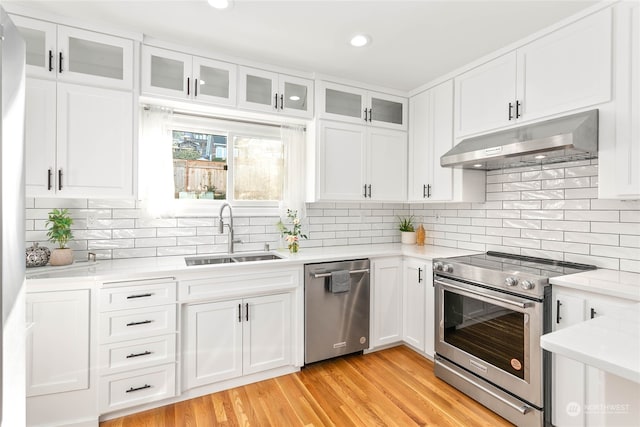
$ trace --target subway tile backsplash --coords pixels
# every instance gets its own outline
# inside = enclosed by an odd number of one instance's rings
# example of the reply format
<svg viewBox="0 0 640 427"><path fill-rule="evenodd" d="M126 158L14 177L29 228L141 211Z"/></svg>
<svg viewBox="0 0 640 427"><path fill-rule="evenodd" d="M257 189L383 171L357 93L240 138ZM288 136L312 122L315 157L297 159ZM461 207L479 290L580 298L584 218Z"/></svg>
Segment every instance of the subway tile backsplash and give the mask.
<svg viewBox="0 0 640 427"><path fill-rule="evenodd" d="M477 251L491 250L593 264L603 268L640 272L640 201L597 200L597 160L487 172L486 203L331 203L325 202L308 204L304 230L310 239L301 242L301 248L400 242L396 216L414 215L416 224L423 223L427 231L427 243ZM99 259L109 259L202 254L227 251L227 237L217 233L217 217L148 219L133 200L56 199L27 199L26 244L36 241L52 247L47 241L45 223L47 212L53 208L68 208L75 220L73 246L77 258L86 258L88 251L96 253ZM264 216L234 218L235 236L243 241L235 246L238 251L262 250L266 242L273 248L283 245L275 225L277 218Z"/></svg>

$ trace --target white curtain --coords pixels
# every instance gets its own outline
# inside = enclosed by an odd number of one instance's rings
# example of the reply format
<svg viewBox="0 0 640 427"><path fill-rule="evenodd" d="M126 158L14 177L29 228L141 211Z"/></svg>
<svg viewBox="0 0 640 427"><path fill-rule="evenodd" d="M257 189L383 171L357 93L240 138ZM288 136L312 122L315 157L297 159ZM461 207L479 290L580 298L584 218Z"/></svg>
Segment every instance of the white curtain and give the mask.
<svg viewBox="0 0 640 427"><path fill-rule="evenodd" d="M142 206L147 215L154 218L173 216L175 207L174 192L174 178L172 152L172 138L170 126L172 111L164 107L144 106L141 111L140 123L141 127L138 162L139 166L138 197L142 202Z"/></svg>
<svg viewBox="0 0 640 427"><path fill-rule="evenodd" d="M306 218L305 194L306 182L305 159L305 144L306 136L304 127L295 125L283 125L281 128L281 135L284 146L285 158L285 172L283 201L280 205L280 215L282 219L286 218L286 209L297 210L299 218Z"/></svg>

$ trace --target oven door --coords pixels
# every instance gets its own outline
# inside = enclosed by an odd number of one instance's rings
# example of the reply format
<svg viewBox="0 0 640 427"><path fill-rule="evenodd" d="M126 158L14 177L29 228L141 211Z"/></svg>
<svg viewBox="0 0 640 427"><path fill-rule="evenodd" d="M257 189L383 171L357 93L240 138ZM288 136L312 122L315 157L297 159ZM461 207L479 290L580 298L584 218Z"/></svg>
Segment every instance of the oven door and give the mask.
<svg viewBox="0 0 640 427"><path fill-rule="evenodd" d="M455 363L466 370L491 382L535 406L542 408L543 404L542 371L542 352L539 342L543 325L543 303L500 292L439 276L435 276L434 284L436 288L436 353Z"/></svg>

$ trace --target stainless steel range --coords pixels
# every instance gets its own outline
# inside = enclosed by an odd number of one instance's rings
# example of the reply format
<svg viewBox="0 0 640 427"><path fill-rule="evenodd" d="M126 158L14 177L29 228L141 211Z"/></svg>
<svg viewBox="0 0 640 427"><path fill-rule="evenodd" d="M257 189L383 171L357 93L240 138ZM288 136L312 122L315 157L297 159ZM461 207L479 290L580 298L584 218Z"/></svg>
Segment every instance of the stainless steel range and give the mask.
<svg viewBox="0 0 640 427"><path fill-rule="evenodd" d="M496 252L488 252L484 254L449 258L435 259L433 263L436 309L435 375L442 379L518 426L535 426L550 425L551 397L551 355L542 350L539 343L541 335L551 330L551 315L549 278L594 269L591 265L568 263Z"/></svg>

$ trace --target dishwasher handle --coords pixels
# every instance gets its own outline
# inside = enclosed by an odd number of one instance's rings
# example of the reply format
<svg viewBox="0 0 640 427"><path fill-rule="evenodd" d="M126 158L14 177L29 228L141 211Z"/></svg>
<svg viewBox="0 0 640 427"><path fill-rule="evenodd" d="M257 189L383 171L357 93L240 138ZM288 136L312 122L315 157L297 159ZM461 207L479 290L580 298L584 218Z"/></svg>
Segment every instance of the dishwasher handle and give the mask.
<svg viewBox="0 0 640 427"><path fill-rule="evenodd" d="M328 272L324 273L314 273L313 276L314 279L330 277L332 273L331 272ZM349 273L352 274L365 273L369 273L370 269L359 269L357 270L350 270Z"/></svg>

